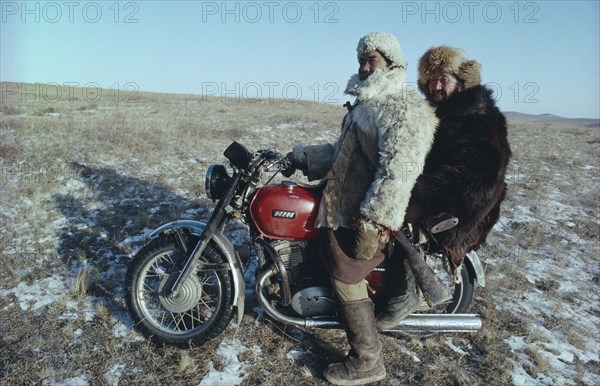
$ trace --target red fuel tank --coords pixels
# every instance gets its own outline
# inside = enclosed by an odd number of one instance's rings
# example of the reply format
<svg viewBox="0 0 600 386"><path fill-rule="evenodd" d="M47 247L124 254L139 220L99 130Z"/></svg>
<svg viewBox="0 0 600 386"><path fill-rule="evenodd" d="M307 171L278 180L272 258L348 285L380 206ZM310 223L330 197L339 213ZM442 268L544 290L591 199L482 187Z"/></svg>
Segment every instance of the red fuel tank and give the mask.
<svg viewBox="0 0 600 386"><path fill-rule="evenodd" d="M285 181L280 184L267 185L257 190L250 205L250 214L260 233L269 238L274 239L301 240L313 239L317 237L317 231L314 227L314 223L317 216L320 198L318 194L293 182Z"/></svg>

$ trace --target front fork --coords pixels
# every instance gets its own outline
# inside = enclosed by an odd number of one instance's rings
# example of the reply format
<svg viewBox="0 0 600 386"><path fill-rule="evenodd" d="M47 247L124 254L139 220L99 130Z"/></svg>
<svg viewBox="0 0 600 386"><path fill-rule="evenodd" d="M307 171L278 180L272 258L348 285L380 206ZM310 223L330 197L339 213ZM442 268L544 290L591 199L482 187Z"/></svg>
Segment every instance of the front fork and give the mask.
<svg viewBox="0 0 600 386"><path fill-rule="evenodd" d="M234 197L239 183L242 176L239 172L232 177L229 187L214 209L211 216L194 249L186 261L181 271L173 284L164 289L165 296L169 298L173 298L177 296L185 282L194 271L194 267L208 244L218 230L222 226L227 207ZM184 244L182 236L178 231L176 234L177 244ZM187 246L183 250L187 252Z"/></svg>

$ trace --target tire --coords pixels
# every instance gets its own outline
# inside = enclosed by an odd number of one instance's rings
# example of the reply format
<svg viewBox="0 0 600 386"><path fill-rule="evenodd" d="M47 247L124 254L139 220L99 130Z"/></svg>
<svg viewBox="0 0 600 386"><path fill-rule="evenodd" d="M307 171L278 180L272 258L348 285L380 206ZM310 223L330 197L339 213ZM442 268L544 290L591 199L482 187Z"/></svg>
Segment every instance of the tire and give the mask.
<svg viewBox="0 0 600 386"><path fill-rule="evenodd" d="M452 276L442 262L443 257L433 256L428 256L427 262L432 268L436 274L448 288L453 297L449 303L428 309L428 313L439 313L458 314L467 312L472 302L474 290L474 276L471 274L472 270L468 265L468 259L466 259L460 268L460 274L459 279L456 283Z"/></svg>
<svg viewBox="0 0 600 386"><path fill-rule="evenodd" d="M182 347L199 346L221 334L227 327L233 316L232 296L233 292L232 279L229 271L225 269L198 272L186 280L179 295L172 299L161 296L161 290L167 281L175 280L180 270L184 256L172 235L164 235L153 240L140 250L129 265L126 276L126 302L136 330L155 344ZM210 243L201 255L201 261L220 264L227 263L226 258L215 245ZM186 241L191 252L198 238L189 236Z"/></svg>

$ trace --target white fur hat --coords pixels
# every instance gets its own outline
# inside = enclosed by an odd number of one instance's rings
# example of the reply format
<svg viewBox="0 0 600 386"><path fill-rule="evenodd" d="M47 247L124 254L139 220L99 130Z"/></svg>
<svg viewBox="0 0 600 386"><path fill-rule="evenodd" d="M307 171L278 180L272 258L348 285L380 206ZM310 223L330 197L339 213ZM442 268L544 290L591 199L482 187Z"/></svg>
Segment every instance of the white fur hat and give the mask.
<svg viewBox="0 0 600 386"><path fill-rule="evenodd" d="M395 67L406 68L401 48L395 36L382 32L374 32L366 35L360 39L357 48L357 54L358 60L365 53L375 50L379 51L385 58L391 62L391 67Z"/></svg>

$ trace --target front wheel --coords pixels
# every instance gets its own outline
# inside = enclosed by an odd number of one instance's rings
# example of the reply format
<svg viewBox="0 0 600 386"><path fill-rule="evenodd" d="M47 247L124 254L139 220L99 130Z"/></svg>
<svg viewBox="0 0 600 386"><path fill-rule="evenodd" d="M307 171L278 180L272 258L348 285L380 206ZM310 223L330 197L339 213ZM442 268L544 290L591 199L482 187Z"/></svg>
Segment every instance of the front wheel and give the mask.
<svg viewBox="0 0 600 386"><path fill-rule="evenodd" d="M201 255L200 261L212 264L217 269L200 270L187 279L178 295L171 297L164 296L164 287L175 280L186 257L180 249L172 235L164 235L151 241L137 254L128 267L126 278L126 302L137 331L155 343L186 347L193 345L201 345L221 334L227 327L233 316L232 296L233 292L231 274L227 268L227 261L223 254L212 244L208 245ZM198 239L191 236L186 240L192 251Z"/></svg>

